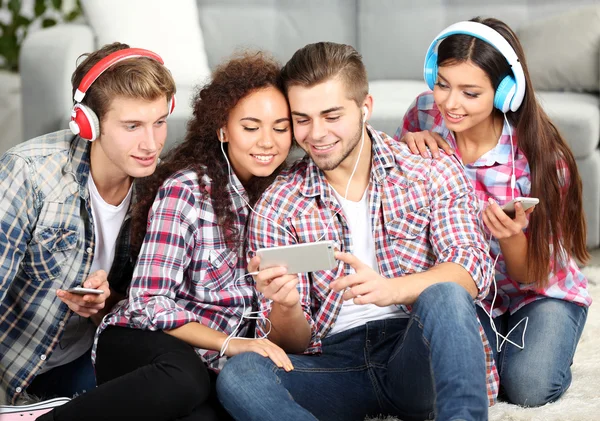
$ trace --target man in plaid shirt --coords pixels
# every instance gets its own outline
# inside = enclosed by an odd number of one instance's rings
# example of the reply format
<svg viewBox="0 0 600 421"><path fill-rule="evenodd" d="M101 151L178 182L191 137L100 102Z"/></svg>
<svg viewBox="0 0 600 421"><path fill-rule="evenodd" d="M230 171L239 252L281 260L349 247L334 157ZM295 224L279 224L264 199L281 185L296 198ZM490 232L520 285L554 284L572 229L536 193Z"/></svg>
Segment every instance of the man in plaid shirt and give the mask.
<svg viewBox="0 0 600 421"><path fill-rule="evenodd" d="M244 354L232 358L222 371L217 385L220 398L227 410L239 420L363 420L365 416L392 415L405 419L486 420L488 405L497 394L497 376L487 341L476 315L474 302L487 296L492 266L478 217L479 205L459 162L448 155L436 161L411 154L409 149L365 123L373 107L364 66L359 54L350 46L331 43L315 43L298 50L282 71L293 119L295 138L308 156L278 178L257 204L249 226L249 249L328 240L336 244L339 265L333 270L302 274L286 274L285 268L262 269L255 277L263 319L256 328L290 353L303 354L289 356L295 369L287 373L263 357ZM257 270L259 259L252 259L248 270Z"/></svg>
<svg viewBox="0 0 600 421"><path fill-rule="evenodd" d="M133 269L129 249L129 206L132 200L133 179L153 174L167 134L165 119L169 113L169 103L175 92L174 81L159 56L146 50L130 49L126 44L114 43L88 55L77 67L72 78L75 101L73 112L77 117L71 124L73 132L65 130L38 137L9 150L0 159L0 404L15 404L24 392L46 399L58 396L72 396L96 386L90 353L96 326L118 297L125 294ZM68 289L81 286L102 291L101 295L69 293Z"/></svg>

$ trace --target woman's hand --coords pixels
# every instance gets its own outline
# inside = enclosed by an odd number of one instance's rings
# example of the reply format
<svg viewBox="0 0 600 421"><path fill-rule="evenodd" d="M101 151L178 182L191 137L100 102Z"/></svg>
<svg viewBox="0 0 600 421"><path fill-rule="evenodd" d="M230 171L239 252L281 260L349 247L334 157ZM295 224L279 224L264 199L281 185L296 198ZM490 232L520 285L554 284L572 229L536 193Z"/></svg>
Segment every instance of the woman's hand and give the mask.
<svg viewBox="0 0 600 421"><path fill-rule="evenodd" d="M442 149L449 155L455 154L453 150L450 146L438 133L433 132L427 131L415 132L407 132L399 141L406 143L413 154L419 154L424 158L428 158L432 156L435 158L439 158L439 149Z"/></svg>
<svg viewBox="0 0 600 421"><path fill-rule="evenodd" d="M528 220L527 216L532 213L536 206L534 206L525 211L524 211L521 203L517 202L515 204L515 215L514 219L507 215L501 208L496 201L491 198L487 200L489 203L482 215L484 223L494 237L500 240L508 239L521 233L528 225Z"/></svg>
<svg viewBox="0 0 600 421"><path fill-rule="evenodd" d="M254 352L263 356L270 358L277 367L282 368L286 371L290 372L294 368L289 357L283 349L267 339L232 338L227 347L225 354L230 357L245 352Z"/></svg>

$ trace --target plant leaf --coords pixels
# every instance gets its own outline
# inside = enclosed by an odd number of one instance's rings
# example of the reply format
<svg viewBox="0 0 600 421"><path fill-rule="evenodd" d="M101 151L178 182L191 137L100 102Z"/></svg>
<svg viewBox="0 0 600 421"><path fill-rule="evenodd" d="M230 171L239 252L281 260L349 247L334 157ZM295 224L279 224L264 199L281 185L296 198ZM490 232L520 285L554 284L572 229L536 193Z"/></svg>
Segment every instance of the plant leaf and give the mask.
<svg viewBox="0 0 600 421"><path fill-rule="evenodd" d="M12 15L18 15L20 12L21 5L21 1L19 0L9 0L8 5L8 7Z"/></svg>
<svg viewBox="0 0 600 421"><path fill-rule="evenodd" d="M57 24L57 21L54 19L50 18L46 18L42 20L42 26L43 28L47 28L53 26Z"/></svg>
<svg viewBox="0 0 600 421"><path fill-rule="evenodd" d="M80 15L80 11L76 10L73 10L67 14L64 19L66 23L67 22L71 22L78 18Z"/></svg>
<svg viewBox="0 0 600 421"><path fill-rule="evenodd" d="M35 16L36 18L41 16L46 10L45 0L35 0L34 10Z"/></svg>
<svg viewBox="0 0 600 421"><path fill-rule="evenodd" d="M32 22L31 19L29 19L21 15L18 15L13 23L17 26L23 26L28 27L31 23Z"/></svg>
<svg viewBox="0 0 600 421"><path fill-rule="evenodd" d="M17 70L18 66L18 59L20 47L18 44L17 38L14 34L10 36L2 36L0 39L0 55L4 56L5 60L4 68L11 70Z"/></svg>
<svg viewBox="0 0 600 421"><path fill-rule="evenodd" d="M52 4L55 10L60 11L62 10L62 0L52 0Z"/></svg>

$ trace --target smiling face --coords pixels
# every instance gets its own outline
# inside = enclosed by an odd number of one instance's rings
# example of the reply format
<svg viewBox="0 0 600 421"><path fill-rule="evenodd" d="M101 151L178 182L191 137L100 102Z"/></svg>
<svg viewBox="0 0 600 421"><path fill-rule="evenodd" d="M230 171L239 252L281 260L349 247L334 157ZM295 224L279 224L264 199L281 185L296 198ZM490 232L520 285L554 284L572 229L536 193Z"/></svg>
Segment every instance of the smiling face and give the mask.
<svg viewBox="0 0 600 421"><path fill-rule="evenodd" d="M363 126L362 122L363 116L361 109L354 100L347 97L343 81L338 78L334 78L310 87L298 86L291 86L288 91L288 95L294 126L294 134L298 143L312 159L318 167L325 171L332 171L345 162L355 162Z"/></svg>
<svg viewBox="0 0 600 421"><path fill-rule="evenodd" d="M289 108L284 96L279 90L273 87L268 87L253 92L242 98L230 112L226 126L223 131L223 140L228 143L227 153L234 171L240 180L244 183L250 180L253 176L264 177L271 175L285 160L291 146L292 137L290 123Z"/></svg>
<svg viewBox="0 0 600 421"><path fill-rule="evenodd" d="M165 96L152 101L120 97L113 99L100 125L101 131L99 138L92 143L91 154L92 169L95 177L105 178L105 176L116 177L145 177L151 175L155 170L158 157L164 146L167 134L167 101Z"/></svg>
<svg viewBox="0 0 600 421"><path fill-rule="evenodd" d="M455 64L439 66L438 71L438 77L433 90L434 100L443 117L448 129L457 133L465 132L472 129L477 129L482 123L488 125L493 122L493 103L495 91L488 76L485 72L470 61Z"/></svg>

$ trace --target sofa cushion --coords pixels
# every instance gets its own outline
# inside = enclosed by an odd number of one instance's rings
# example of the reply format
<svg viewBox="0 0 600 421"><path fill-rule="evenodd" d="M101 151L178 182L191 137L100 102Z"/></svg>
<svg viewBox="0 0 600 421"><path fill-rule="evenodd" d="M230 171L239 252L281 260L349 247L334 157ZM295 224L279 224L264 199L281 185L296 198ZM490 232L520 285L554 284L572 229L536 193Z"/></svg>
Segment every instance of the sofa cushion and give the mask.
<svg viewBox="0 0 600 421"><path fill-rule="evenodd" d="M368 122L376 129L385 132L392 137L402 122L403 116L417 96L428 89L424 81L420 80L376 80L369 82L369 90L374 99L372 115Z"/></svg>
<svg viewBox="0 0 600 421"><path fill-rule="evenodd" d="M598 96L590 94L566 92L542 92L538 91L537 96L543 108L555 124L571 148L576 158L584 158L590 155L593 150L597 148L600 136L600 115L599 100Z"/></svg>
<svg viewBox="0 0 600 421"><path fill-rule="evenodd" d="M307 44L322 41L330 41L349 44L356 47L357 42L356 19L356 6L354 1L344 0L305 0L301 1L291 0L279 1L265 0L242 1L238 0L197 0L200 23L206 43L209 64L212 68L237 50L244 48L269 50L279 61L285 62L290 59L295 51Z"/></svg>
<svg viewBox="0 0 600 421"><path fill-rule="evenodd" d="M209 77L210 73L207 62L202 33L198 24L198 12L195 0L180 0L169 2L161 0L87 0L82 2L84 12L97 37L97 42L99 46L117 41L129 44L134 47L149 49L161 55L171 72L178 87L191 86Z"/></svg>
<svg viewBox="0 0 600 421"><path fill-rule="evenodd" d="M599 88L599 82L600 22L600 4L577 9L535 22L523 25L517 31L524 50L533 84L536 89L555 91L563 90L597 92Z"/></svg>

